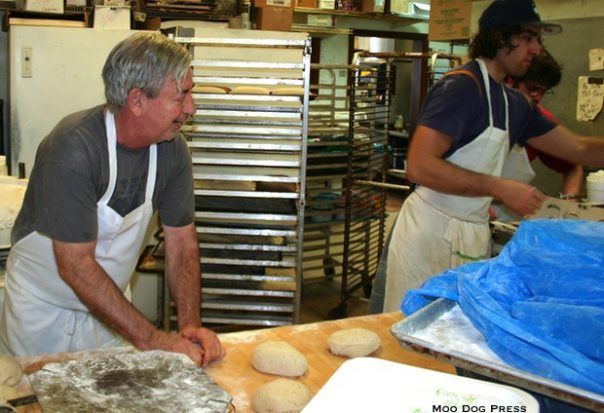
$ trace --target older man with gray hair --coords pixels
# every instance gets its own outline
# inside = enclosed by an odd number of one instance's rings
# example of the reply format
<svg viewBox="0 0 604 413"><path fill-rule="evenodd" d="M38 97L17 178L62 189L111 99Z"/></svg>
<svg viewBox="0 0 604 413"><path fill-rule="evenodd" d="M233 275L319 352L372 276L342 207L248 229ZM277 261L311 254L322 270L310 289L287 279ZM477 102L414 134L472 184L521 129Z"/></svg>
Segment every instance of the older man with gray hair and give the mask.
<svg viewBox="0 0 604 413"><path fill-rule="evenodd" d="M194 224L194 202L191 157L186 143L179 131L184 122L196 111L191 92L193 85L190 55L185 48L158 33L142 32L133 35L117 44L107 58L102 73L105 86L106 104L72 114L61 120L39 146L22 208L16 220L12 235L12 246L7 264L5 300L0 325L0 351L18 356L77 351L120 345L125 340L142 350L155 349L184 353L200 366L223 357L225 352L216 334L200 325L200 266L198 242ZM172 295L177 307L179 333L169 333L156 329L122 294L131 279L152 215L158 211L165 237L167 270Z"/></svg>

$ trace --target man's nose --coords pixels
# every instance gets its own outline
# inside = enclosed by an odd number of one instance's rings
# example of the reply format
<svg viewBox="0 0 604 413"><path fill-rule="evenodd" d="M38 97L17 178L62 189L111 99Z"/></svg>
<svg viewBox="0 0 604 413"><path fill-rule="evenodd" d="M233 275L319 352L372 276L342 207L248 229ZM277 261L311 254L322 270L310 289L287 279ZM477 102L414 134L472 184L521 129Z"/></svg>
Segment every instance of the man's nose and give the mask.
<svg viewBox="0 0 604 413"><path fill-rule="evenodd" d="M196 107L195 102L191 94L189 92L186 96L183 108L183 112L184 112L189 116L193 115L196 111Z"/></svg>

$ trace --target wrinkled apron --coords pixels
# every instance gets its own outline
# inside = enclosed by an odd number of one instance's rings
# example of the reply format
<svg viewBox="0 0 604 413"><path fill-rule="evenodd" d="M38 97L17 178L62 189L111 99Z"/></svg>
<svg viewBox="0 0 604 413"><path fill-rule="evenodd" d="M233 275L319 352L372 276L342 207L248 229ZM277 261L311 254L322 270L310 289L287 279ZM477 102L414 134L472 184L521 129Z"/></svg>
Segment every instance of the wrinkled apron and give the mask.
<svg viewBox="0 0 604 413"><path fill-rule="evenodd" d="M18 356L62 352L70 352L102 347L110 347L124 344L121 338L93 316L59 275L50 237L38 232L33 232L12 246L7 265L5 300L0 325L0 351ZM98 233L95 254L96 260L122 291L126 289L138 259L138 253L144 241L147 228L153 214L152 199L155 185L157 165L157 148L153 144L149 150L149 164L144 203L123 217L108 205L116 185L117 175L117 138L113 114L108 111L105 116L109 158L109 184L105 193L97 203Z"/></svg>
<svg viewBox="0 0 604 413"><path fill-rule="evenodd" d="M510 151L506 160L501 176L504 178L516 180L525 183L530 183L535 179L536 175L530 163L526 149L518 145L514 145ZM522 217L507 207L503 203L493 202L492 207L496 214L497 220L503 222L508 222L520 220Z"/></svg>
<svg viewBox="0 0 604 413"><path fill-rule="evenodd" d="M493 197L470 197L445 194L420 185L405 201L393 229L392 239L388 249L388 260L385 293L384 312L399 311L406 290L417 288L432 276L470 261L490 257L490 231L488 225L488 210ZM484 174L500 176L509 150L509 116L507 96L501 84L505 105L505 129L495 128L490 92L489 76L484 62L477 58L480 68L489 110L489 126L475 139L455 152L446 160L464 169Z"/></svg>

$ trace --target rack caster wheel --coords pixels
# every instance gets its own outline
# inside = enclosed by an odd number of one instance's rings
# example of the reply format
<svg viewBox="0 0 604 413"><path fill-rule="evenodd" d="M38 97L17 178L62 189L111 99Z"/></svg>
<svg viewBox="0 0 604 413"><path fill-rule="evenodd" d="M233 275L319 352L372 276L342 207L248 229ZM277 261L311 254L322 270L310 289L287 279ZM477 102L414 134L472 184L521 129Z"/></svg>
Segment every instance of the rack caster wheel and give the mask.
<svg viewBox="0 0 604 413"><path fill-rule="evenodd" d="M363 286L363 291L366 298L370 298L373 286L374 285L370 282L366 282Z"/></svg>
<svg viewBox="0 0 604 413"><path fill-rule="evenodd" d="M332 319L333 320L337 319L346 318L347 316L346 304L345 303L341 303L335 307L328 312L328 319Z"/></svg>
<svg viewBox="0 0 604 413"><path fill-rule="evenodd" d="M331 280L334 278L335 274L335 264L334 260L330 257L327 257L323 259L324 272L325 277L327 280Z"/></svg>

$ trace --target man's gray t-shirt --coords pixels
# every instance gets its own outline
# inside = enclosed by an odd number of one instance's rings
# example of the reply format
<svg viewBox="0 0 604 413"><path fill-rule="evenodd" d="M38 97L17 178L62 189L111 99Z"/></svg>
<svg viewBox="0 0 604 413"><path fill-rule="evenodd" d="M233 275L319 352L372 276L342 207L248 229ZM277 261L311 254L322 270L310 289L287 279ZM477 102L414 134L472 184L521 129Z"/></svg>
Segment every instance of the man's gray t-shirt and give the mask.
<svg viewBox="0 0 604 413"><path fill-rule="evenodd" d="M109 164L106 131L102 105L66 116L39 145L22 208L16 220L11 236L13 245L33 231L37 231L54 239L65 242L88 242L97 240L97 202L104 194L108 186L109 176ZM192 169L190 153L184 138L179 133L174 140L157 144L157 166L156 181L153 197L153 209L158 212L163 224L174 227L188 225L194 221L194 203ZM108 205L124 217L144 202L149 160L149 148L131 149L117 144L117 168L118 172L115 190Z"/></svg>

